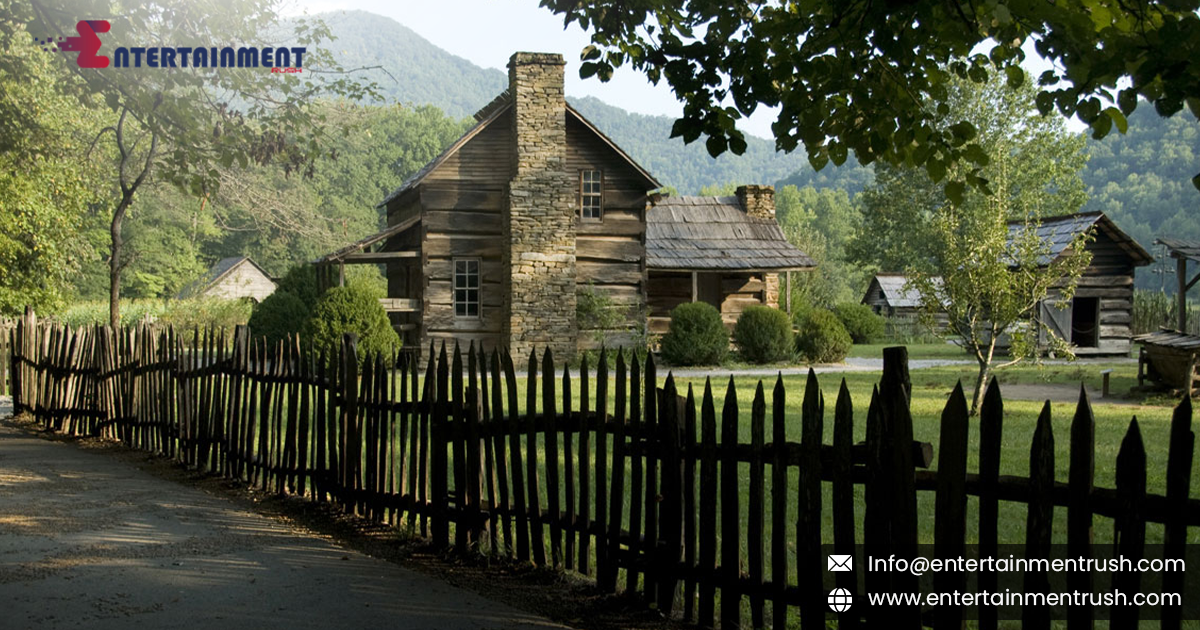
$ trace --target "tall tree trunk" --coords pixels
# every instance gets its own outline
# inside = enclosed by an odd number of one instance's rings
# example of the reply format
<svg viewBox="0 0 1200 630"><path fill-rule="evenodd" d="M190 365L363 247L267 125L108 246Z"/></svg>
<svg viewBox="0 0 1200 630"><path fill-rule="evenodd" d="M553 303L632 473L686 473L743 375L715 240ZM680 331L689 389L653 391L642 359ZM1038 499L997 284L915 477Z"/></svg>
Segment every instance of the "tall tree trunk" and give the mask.
<svg viewBox="0 0 1200 630"><path fill-rule="evenodd" d="M128 208L132 202L132 190L122 194L122 198L114 212L110 228L111 252L110 251L109 270L110 291L109 300L109 324L114 332L120 328L120 307L119 303L120 285L120 277L123 266L122 262L123 244L122 228L125 215Z"/></svg>

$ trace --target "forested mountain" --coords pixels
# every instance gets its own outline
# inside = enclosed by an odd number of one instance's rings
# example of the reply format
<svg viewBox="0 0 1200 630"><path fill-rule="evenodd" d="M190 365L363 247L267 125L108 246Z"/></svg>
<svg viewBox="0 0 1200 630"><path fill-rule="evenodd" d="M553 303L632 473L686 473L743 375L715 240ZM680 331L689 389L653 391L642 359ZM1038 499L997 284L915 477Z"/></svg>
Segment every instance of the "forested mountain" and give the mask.
<svg viewBox="0 0 1200 630"><path fill-rule="evenodd" d="M389 100L404 104L436 106L453 117L467 117L489 102L506 87L507 77L499 70L481 68L434 45L392 19L362 11L345 11L320 15L337 39L330 45L340 64L347 68L381 66L362 75L376 82L380 90ZM803 155L775 153L773 141L747 136L748 148L743 156L725 155L713 160L708 154L702 138L690 144L669 137L674 119L667 116L650 116L631 113L592 97L572 98L568 93L568 101L666 186L673 187L681 194L695 194L705 185L732 183L771 184L793 172L811 172Z"/></svg>
<svg viewBox="0 0 1200 630"><path fill-rule="evenodd" d="M1124 135L1114 132L1103 140L1089 142L1091 158L1083 174L1090 198L1085 210L1102 210L1155 255L1160 254L1151 248L1155 238L1162 235L1200 240L1200 194L1190 181L1200 168L1200 125L1193 116L1185 111L1170 118L1162 118L1148 105L1143 103L1130 117L1128 133ZM1157 285L1151 274L1138 273L1139 285Z"/></svg>
<svg viewBox="0 0 1200 630"><path fill-rule="evenodd" d="M374 81L387 100L403 104L436 106L449 116L457 118L469 117L506 87L508 79L502 71L481 68L462 58L447 53L405 26L389 18L363 11L340 11L317 15L327 24L336 39L325 44L344 68L368 68L353 74L355 78Z"/></svg>

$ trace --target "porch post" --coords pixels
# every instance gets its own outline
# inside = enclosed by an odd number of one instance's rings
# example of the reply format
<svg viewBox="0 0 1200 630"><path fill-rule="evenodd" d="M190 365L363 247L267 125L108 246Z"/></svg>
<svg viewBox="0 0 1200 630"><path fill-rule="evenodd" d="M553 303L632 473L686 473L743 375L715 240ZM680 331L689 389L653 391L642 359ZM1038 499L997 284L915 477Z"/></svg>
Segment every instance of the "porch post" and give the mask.
<svg viewBox="0 0 1200 630"><path fill-rule="evenodd" d="M691 274L691 302L698 302L698 273L694 271Z"/></svg>
<svg viewBox="0 0 1200 630"><path fill-rule="evenodd" d="M339 261L339 267L338 271L339 275L339 280L338 287L345 287L345 272L344 261Z"/></svg>
<svg viewBox="0 0 1200 630"><path fill-rule="evenodd" d="M1177 272L1178 290L1177 294L1178 306L1178 331L1186 334L1187 314L1186 292L1188 287L1186 274L1187 266L1187 259L1181 256L1177 260Z"/></svg>
<svg viewBox="0 0 1200 630"><path fill-rule="evenodd" d="M786 297L785 296L786 311L790 316L792 313L792 303L791 280L791 270L785 272L785 287Z"/></svg>

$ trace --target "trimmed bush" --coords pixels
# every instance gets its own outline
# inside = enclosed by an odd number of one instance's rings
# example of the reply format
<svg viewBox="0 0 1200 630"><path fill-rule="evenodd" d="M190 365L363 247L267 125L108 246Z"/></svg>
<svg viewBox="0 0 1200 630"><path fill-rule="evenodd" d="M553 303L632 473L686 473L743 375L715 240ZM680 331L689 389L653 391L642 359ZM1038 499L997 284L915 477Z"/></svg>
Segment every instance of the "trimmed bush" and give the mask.
<svg viewBox="0 0 1200 630"><path fill-rule="evenodd" d="M750 306L740 315L733 332L733 338L738 347L742 358L753 363L770 363L785 360L792 354L794 341L790 319L786 313L777 309L765 306Z"/></svg>
<svg viewBox="0 0 1200 630"><path fill-rule="evenodd" d="M670 364L679 366L694 365L712 365L722 363L728 352L729 336L718 310L712 305L701 302L681 304L672 310L669 331L662 339L661 346L662 355Z"/></svg>
<svg viewBox="0 0 1200 630"><path fill-rule="evenodd" d="M358 335L358 352L360 357L395 349L400 346L400 341L374 291L368 286L358 283L353 283L343 287L335 287L324 293L313 308L303 331L317 348L334 347L340 343L343 333L354 333Z"/></svg>
<svg viewBox="0 0 1200 630"><path fill-rule="evenodd" d="M253 337L265 337L271 347L289 335L301 334L309 314L309 304L293 293L276 290L253 310L248 326Z"/></svg>
<svg viewBox="0 0 1200 630"><path fill-rule="evenodd" d="M309 309L319 298L318 284L315 266L310 264L300 264L290 268L284 276L278 281L276 289L272 296L282 293L294 294L305 306L304 314L306 318Z"/></svg>
<svg viewBox="0 0 1200 630"><path fill-rule="evenodd" d="M833 363L843 361L852 346L852 340L845 327L833 312L823 309L813 309L803 318L796 336L797 351L810 363Z"/></svg>
<svg viewBox="0 0 1200 630"><path fill-rule="evenodd" d="M869 305L846 302L839 304L834 308L834 313L843 324L855 344L867 344L874 343L880 339L884 333L886 324L885 320L874 312Z"/></svg>

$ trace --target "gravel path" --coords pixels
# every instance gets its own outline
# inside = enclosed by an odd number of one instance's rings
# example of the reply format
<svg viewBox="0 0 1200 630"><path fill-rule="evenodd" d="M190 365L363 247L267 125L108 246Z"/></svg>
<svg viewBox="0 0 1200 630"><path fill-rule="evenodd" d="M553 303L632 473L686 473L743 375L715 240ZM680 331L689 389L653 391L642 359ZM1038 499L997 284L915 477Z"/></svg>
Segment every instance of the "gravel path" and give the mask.
<svg viewBox="0 0 1200 630"><path fill-rule="evenodd" d="M275 521L238 508L228 500L155 477L111 456L32 436L7 421L0 421L0 628L99 628L278 629L334 628L559 628L563 626L442 583L438 580L298 532ZM0 397L0 419L10 415L10 400Z"/></svg>

